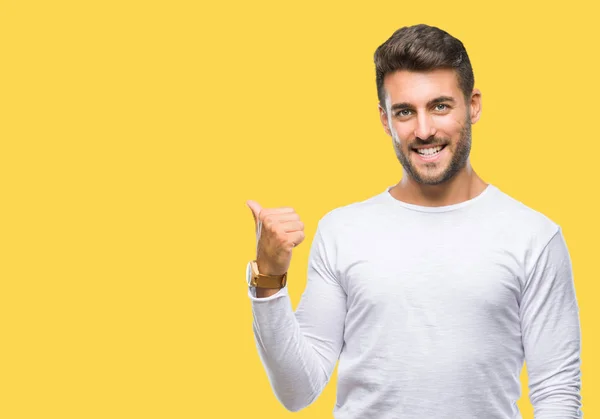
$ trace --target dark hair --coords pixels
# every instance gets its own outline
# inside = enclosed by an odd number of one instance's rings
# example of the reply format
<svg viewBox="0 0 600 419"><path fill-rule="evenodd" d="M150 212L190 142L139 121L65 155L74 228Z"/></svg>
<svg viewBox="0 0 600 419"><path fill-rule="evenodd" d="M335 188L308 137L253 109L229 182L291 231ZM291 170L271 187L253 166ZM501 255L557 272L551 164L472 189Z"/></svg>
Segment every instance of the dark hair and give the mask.
<svg viewBox="0 0 600 419"><path fill-rule="evenodd" d="M473 90L474 82L473 71L465 48L461 41L441 29L423 24L403 27L395 31L390 38L377 48L374 55L374 59L376 70L376 78L377 92L380 105L385 109L385 93L383 87L384 75L400 70L419 71L428 71L438 69L454 69L457 74L459 85L467 101Z"/></svg>

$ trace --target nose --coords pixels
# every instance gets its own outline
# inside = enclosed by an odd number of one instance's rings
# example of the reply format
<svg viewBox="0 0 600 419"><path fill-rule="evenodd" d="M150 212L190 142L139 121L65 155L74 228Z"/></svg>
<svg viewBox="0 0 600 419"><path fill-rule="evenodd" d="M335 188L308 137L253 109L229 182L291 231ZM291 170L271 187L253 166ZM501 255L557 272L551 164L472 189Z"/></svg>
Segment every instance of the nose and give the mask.
<svg viewBox="0 0 600 419"><path fill-rule="evenodd" d="M422 113L418 115L417 121L417 125L414 132L415 137L417 137L422 140L426 140L436 134L436 129L434 126L432 118L428 113Z"/></svg>

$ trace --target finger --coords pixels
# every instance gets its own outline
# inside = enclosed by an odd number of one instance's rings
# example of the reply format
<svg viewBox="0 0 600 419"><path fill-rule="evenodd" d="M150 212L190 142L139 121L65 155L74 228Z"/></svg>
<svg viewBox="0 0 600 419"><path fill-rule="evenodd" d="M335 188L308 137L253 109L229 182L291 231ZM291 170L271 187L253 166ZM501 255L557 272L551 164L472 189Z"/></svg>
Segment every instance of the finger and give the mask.
<svg viewBox="0 0 600 419"><path fill-rule="evenodd" d="M260 236L262 227L262 222L260 216L261 212L265 210L260 206L257 202L252 200L248 200L247 203L248 207L251 209L253 217L255 224L255 231L257 239L257 247L258 245L258 240Z"/></svg>
<svg viewBox="0 0 600 419"><path fill-rule="evenodd" d="M247 204L251 210L255 224L256 244L256 251L258 252L259 245L259 241L261 234L262 226L262 222L260 218L260 214L263 210L261 206L257 202L252 200L247 200Z"/></svg>
<svg viewBox="0 0 600 419"><path fill-rule="evenodd" d="M290 243L292 244L292 248L296 247L304 241L305 237L305 236L304 232L300 231L292 233L289 237Z"/></svg>
<svg viewBox="0 0 600 419"><path fill-rule="evenodd" d="M290 207L282 207L278 208L263 208L261 214L260 214L263 218L268 215L275 214L295 213L294 209Z"/></svg>
<svg viewBox="0 0 600 419"><path fill-rule="evenodd" d="M256 223L259 217L262 208L258 202L251 200L249 200L245 202L252 212L253 217L255 222Z"/></svg>
<svg viewBox="0 0 600 419"><path fill-rule="evenodd" d="M281 223L291 221L298 221L300 220L300 216L296 213L282 213L278 214L268 214L262 218L265 223L269 222L270 223Z"/></svg>
<svg viewBox="0 0 600 419"><path fill-rule="evenodd" d="M289 233L299 231L303 231L304 227L303 221L299 221L295 220L294 221L290 221L282 223L282 227L283 227L285 232Z"/></svg>

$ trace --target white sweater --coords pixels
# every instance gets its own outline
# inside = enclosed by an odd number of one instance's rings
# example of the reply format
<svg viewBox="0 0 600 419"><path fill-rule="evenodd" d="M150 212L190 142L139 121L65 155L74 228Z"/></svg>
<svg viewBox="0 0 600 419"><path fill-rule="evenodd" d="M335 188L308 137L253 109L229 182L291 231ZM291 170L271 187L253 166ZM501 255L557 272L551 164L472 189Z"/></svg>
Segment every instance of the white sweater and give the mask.
<svg viewBox="0 0 600 419"><path fill-rule="evenodd" d="M335 419L469 419L521 419L516 402L521 396L520 373L525 361L529 379L529 397L534 407L536 419L582 418L580 389L581 337L579 314L569 253L560 227L544 215L528 207L490 184L480 195L468 201L436 208L404 203L389 195L390 186L371 198L334 209L320 218L309 254L307 284L294 313L286 286L271 297L256 298L253 288L248 290L253 316L253 329L259 355L277 399L290 411L302 410L317 398L329 380L338 360L337 402L332 412Z"/></svg>

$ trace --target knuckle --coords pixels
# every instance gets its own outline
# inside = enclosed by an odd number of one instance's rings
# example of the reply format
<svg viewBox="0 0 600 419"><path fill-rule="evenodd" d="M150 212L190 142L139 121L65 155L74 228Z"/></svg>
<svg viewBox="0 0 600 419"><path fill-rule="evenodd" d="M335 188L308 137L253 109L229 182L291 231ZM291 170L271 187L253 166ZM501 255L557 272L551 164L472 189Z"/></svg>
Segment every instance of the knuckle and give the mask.
<svg viewBox="0 0 600 419"><path fill-rule="evenodd" d="M266 216L263 222L268 228L272 228L275 221L275 218L273 214L270 214Z"/></svg>
<svg viewBox="0 0 600 419"><path fill-rule="evenodd" d="M277 239L280 240L280 241L285 239L285 233L281 227L277 225L272 227L272 230Z"/></svg>

